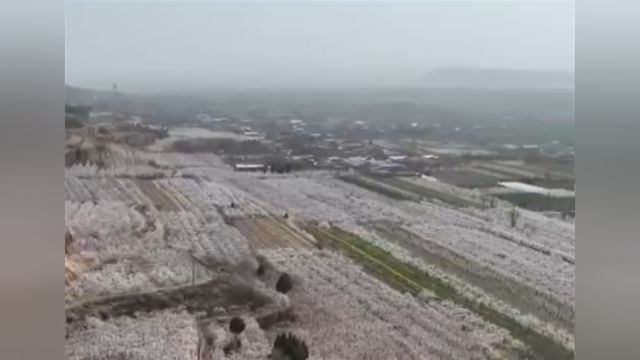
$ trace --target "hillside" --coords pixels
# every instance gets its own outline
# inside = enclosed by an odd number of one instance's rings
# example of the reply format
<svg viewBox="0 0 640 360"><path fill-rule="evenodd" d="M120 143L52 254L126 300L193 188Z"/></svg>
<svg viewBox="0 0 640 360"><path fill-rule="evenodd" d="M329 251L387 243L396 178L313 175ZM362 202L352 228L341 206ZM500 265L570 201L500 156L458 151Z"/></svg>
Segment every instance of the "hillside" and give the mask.
<svg viewBox="0 0 640 360"><path fill-rule="evenodd" d="M425 83L430 86L439 87L502 88L516 88L521 89L544 88L564 88L569 89L574 87L574 75L572 72L558 71L545 71L510 69L491 69L469 68L460 68L450 67L437 69L428 73L424 78Z"/></svg>

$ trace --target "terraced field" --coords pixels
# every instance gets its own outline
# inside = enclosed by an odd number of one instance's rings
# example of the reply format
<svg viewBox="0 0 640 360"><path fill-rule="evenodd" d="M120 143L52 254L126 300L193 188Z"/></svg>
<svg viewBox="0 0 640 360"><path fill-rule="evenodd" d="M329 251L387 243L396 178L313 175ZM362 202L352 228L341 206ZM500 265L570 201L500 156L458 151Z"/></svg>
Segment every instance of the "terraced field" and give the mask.
<svg viewBox="0 0 640 360"><path fill-rule="evenodd" d="M573 359L573 352L555 343L553 339L548 338L532 329L525 327L507 316L485 304L475 302L465 297L447 283L415 266L398 260L390 253L364 239L335 227L324 229L312 225L308 230L323 242L341 250L348 256L363 266L365 270L400 291L419 296L426 291L439 299L450 300L470 310L489 322L506 329L517 339L529 346L530 351L529 355L536 359Z"/></svg>
<svg viewBox="0 0 640 360"><path fill-rule="evenodd" d="M517 358L523 349L509 338L507 333L485 322L470 312L448 302L436 301L426 302L404 294L361 271L358 265L343 257L332 253L291 252L291 250L267 252L267 257L276 265L304 279L304 288L290 296L292 302L297 304L298 321L291 325L293 330L307 341L314 350L312 358L367 359L421 359L426 357L440 359Z"/></svg>
<svg viewBox="0 0 640 360"><path fill-rule="evenodd" d="M482 203L482 194L448 185L431 185L410 179L372 179L351 175L339 177L329 172L300 172L283 175L236 173L212 155L165 153L144 150L128 151L120 149L106 166L75 165L65 170L65 268L67 272L65 291L67 305L94 304L68 326L67 355L74 359L97 357L95 350L126 354L126 348L144 348L118 336L117 328L132 339L134 333L147 334L149 326L181 324L176 331L159 336L175 336L185 348L175 349L176 358L208 358L265 359L277 334L290 331L308 344L311 359L573 359L575 259L575 225L522 210L514 227L509 220L511 208L499 200L493 207ZM189 291L225 272L240 291L220 290L218 295L263 296L267 301L249 310L236 301L194 305ZM239 337L228 332L229 317L241 316L248 327ZM291 276L292 290L285 295L274 290L283 272ZM232 354L225 354L224 348L239 338L243 346ZM272 317L262 318L261 306L274 306ZM121 301L130 301L129 311L115 311ZM163 352L164 347L154 347L149 353ZM156 299L144 305L145 295Z"/></svg>

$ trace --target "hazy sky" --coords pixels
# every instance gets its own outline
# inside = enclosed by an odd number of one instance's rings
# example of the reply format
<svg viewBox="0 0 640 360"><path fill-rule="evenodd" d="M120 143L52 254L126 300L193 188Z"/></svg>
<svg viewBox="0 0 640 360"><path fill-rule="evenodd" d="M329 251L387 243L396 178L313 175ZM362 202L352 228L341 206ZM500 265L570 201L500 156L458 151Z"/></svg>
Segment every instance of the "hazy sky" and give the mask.
<svg viewBox="0 0 640 360"><path fill-rule="evenodd" d="M163 90L197 88L243 87L408 85L418 83L429 69L446 66L565 70L574 71L574 27L573 2L557 1L534 2L512 1L440 1L396 3L353 2L349 3L280 3L260 2L212 3L176 2L69 2L66 6L66 67L65 82L71 85L107 89L115 80L123 91Z"/></svg>

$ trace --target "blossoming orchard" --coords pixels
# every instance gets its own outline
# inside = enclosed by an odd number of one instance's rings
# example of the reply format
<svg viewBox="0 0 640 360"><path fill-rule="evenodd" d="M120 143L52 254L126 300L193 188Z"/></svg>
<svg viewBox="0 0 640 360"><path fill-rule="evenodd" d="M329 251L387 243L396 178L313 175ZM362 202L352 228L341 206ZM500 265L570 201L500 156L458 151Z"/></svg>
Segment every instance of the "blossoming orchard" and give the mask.
<svg viewBox="0 0 640 360"><path fill-rule="evenodd" d="M287 340L308 351L308 359L573 359L574 347L575 224L520 208L516 224L511 223L512 206L501 200L492 200L492 206L484 206L481 192L417 178L399 182L325 170L286 173L236 172L213 153L182 153L112 144L99 165L74 163L65 170L65 293L67 320L66 354L68 359L267 359L277 338L283 350ZM440 194L440 198L414 195L416 190ZM286 292L275 290L285 281Z"/></svg>

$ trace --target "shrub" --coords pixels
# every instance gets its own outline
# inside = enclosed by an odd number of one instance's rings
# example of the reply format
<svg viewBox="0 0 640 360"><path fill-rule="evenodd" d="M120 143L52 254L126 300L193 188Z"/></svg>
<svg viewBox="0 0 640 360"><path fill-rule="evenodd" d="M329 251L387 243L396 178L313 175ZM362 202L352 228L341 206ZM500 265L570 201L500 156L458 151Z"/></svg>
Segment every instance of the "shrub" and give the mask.
<svg viewBox="0 0 640 360"><path fill-rule="evenodd" d="M291 277L286 273L283 273L279 278L276 284L276 290L281 293L285 294L291 290L293 286Z"/></svg>
<svg viewBox="0 0 640 360"><path fill-rule="evenodd" d="M281 334L276 337L270 357L270 359L275 360L287 359L296 360L305 360L308 358L309 354L307 345L302 341L296 337L290 334L287 335Z"/></svg>
<svg viewBox="0 0 640 360"><path fill-rule="evenodd" d="M232 318L229 325L229 329L233 334L237 335L243 332L246 326L244 321L239 317L236 317Z"/></svg>

